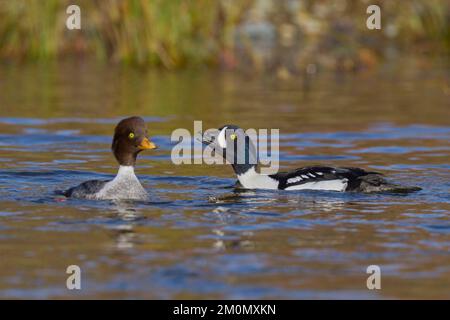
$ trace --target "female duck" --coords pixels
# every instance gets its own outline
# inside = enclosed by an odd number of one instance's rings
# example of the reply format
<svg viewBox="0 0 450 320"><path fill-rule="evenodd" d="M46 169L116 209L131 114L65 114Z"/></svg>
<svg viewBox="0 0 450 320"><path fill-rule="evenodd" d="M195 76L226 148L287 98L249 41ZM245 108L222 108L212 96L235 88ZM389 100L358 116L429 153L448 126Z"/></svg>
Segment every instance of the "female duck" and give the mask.
<svg viewBox="0 0 450 320"><path fill-rule="evenodd" d="M134 172L134 168L137 156L141 151L146 150L155 149L156 145L149 140L144 120L139 117L130 117L120 121L115 129L112 144L112 151L120 166L116 177L111 181L93 180L87 181L75 187L70 188L62 193L66 197L102 200L120 200L124 199L139 200L147 200L148 194L140 183Z"/></svg>

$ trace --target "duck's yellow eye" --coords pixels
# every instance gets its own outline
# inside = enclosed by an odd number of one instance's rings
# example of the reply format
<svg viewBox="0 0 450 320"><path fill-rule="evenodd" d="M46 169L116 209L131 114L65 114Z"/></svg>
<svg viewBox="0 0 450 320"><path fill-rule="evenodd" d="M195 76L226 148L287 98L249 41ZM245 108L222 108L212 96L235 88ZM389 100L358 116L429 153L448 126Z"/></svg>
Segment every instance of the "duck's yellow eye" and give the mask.
<svg viewBox="0 0 450 320"><path fill-rule="evenodd" d="M128 139L132 139L136 136L135 135L133 132L130 132L128 136L130 138Z"/></svg>
<svg viewBox="0 0 450 320"><path fill-rule="evenodd" d="M233 141L234 140L237 138L236 134L231 134L230 137Z"/></svg>

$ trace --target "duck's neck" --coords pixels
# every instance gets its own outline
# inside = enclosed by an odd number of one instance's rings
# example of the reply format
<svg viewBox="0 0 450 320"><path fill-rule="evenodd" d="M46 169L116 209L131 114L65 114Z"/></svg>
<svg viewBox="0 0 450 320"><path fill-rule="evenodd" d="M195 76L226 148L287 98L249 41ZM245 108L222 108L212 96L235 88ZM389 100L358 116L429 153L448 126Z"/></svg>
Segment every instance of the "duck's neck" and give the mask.
<svg viewBox="0 0 450 320"><path fill-rule="evenodd" d="M134 168L134 166L130 165L120 165L117 173L116 177L132 177L137 179L135 175Z"/></svg>
<svg viewBox="0 0 450 320"><path fill-rule="evenodd" d="M255 147L250 138L246 136L245 144L243 150L241 146L236 146L233 148L226 149L226 153L224 153L225 160L232 159L230 162L237 176L251 176L258 175L257 170L259 161L258 160L258 155Z"/></svg>
<svg viewBox="0 0 450 320"><path fill-rule="evenodd" d="M142 187L138 179L135 174L134 170L134 166L128 166L120 165L120 166L117 173L115 178L112 181L112 185L114 185L119 188L123 189L138 188L142 188Z"/></svg>
<svg viewBox="0 0 450 320"><path fill-rule="evenodd" d="M252 170L256 172L257 168L257 164L232 164L233 169L237 176L244 174L250 170Z"/></svg>

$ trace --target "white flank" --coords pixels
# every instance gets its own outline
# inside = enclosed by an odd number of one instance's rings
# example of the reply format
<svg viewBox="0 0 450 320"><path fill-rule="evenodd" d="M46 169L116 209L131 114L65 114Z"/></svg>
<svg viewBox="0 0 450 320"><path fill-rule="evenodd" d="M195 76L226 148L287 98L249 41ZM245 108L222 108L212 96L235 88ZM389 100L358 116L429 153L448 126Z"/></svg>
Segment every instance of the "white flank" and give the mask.
<svg viewBox="0 0 450 320"><path fill-rule="evenodd" d="M319 181L313 182L309 182L302 184L289 187L284 190L318 190L341 191L345 191L346 188L348 184L348 179L337 179L333 180Z"/></svg>
<svg viewBox="0 0 450 320"><path fill-rule="evenodd" d="M251 189L278 189L279 182L267 175L263 175L256 172L254 168L250 168L245 174L238 175L238 179L241 184L244 188ZM345 179L340 179L321 181L315 181L307 182L302 184L289 187L284 190L317 190L340 191L344 191L347 187L348 183L348 179L344 178ZM289 181L301 177L295 177L288 180ZM306 177L310 179L312 178Z"/></svg>
<svg viewBox="0 0 450 320"><path fill-rule="evenodd" d="M115 178L111 181L105 184L105 186L97 193L93 196L97 199L112 200L130 199L135 200L148 200L148 195L147 193L140 183L134 172L133 166L120 166L117 174Z"/></svg>

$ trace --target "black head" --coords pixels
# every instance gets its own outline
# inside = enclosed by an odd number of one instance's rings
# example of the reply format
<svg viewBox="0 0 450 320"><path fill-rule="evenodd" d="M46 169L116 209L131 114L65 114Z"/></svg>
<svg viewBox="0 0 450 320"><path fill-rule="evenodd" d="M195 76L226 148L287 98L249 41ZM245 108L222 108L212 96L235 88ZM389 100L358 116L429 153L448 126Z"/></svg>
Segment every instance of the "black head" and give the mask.
<svg viewBox="0 0 450 320"><path fill-rule="evenodd" d="M222 156L232 165L234 170L238 175L246 172L251 168L257 166L258 162L257 152L253 143L249 136L245 132L244 130L235 125L226 125L218 129L218 133L215 135L205 135L202 142L214 149L214 151Z"/></svg>
<svg viewBox="0 0 450 320"><path fill-rule="evenodd" d="M121 120L116 127L112 143L112 151L119 164L125 166L134 166L135 164L137 155L144 150L155 149L156 145L149 140L146 126L144 121L141 117L134 116Z"/></svg>

